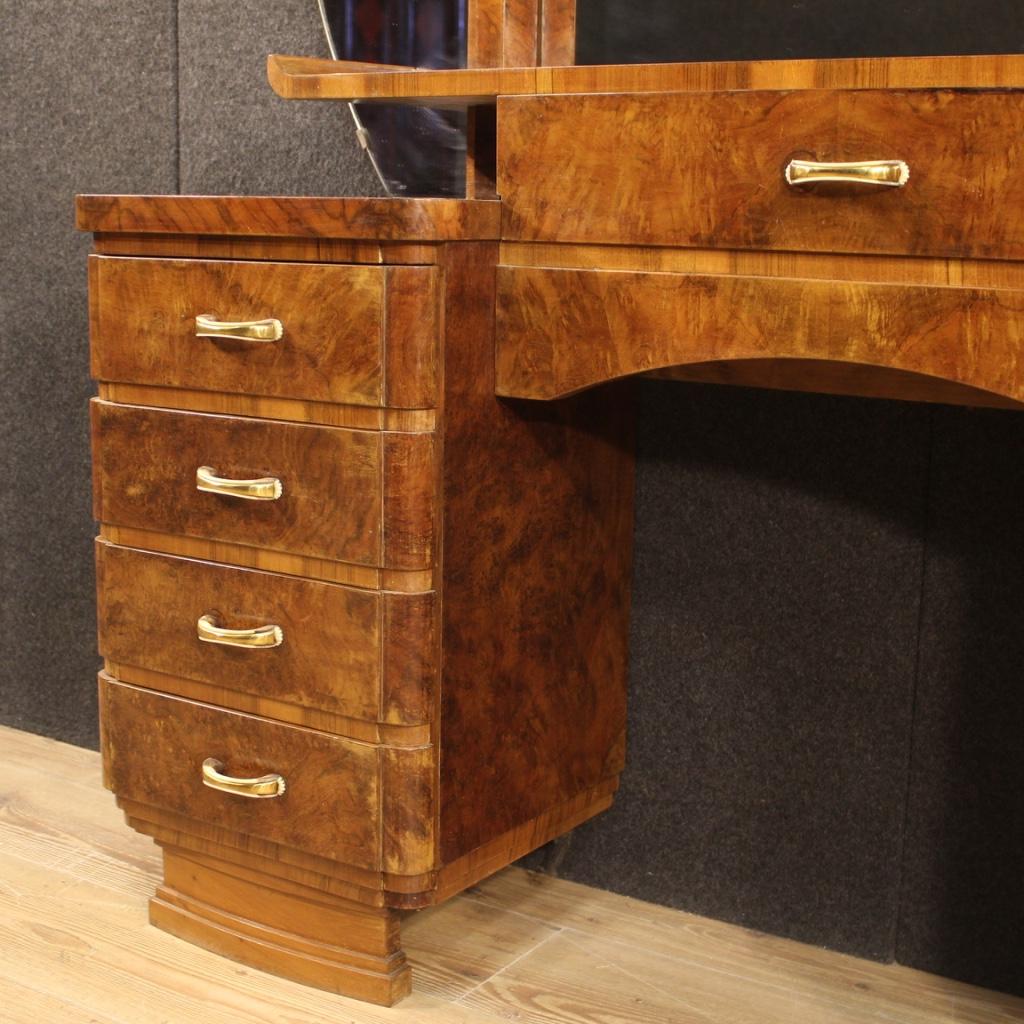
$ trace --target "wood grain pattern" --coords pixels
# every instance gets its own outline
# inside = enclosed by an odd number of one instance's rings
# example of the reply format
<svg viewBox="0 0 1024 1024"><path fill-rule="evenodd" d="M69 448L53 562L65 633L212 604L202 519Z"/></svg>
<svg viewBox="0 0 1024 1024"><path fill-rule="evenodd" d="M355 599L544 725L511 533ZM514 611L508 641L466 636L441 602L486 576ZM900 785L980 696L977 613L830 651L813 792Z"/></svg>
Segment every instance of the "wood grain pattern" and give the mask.
<svg viewBox="0 0 1024 1024"><path fill-rule="evenodd" d="M437 425L437 412L433 409L395 409L305 401L210 391L200 391L100 381L98 388L99 397L107 401L130 405L154 406L159 408L244 416L367 430L418 431L433 431Z"/></svg>
<svg viewBox="0 0 1024 1024"><path fill-rule="evenodd" d="M511 266L622 270L650 272L797 278L940 286L1024 290L1024 262L908 256L741 250L722 248L683 248L589 245L508 241L501 244L501 264Z"/></svg>
<svg viewBox="0 0 1024 1024"><path fill-rule="evenodd" d="M470 68L498 68L502 62L502 35L505 0L476 0L467 7L467 63Z"/></svg>
<svg viewBox="0 0 1024 1024"><path fill-rule="evenodd" d="M977 407L1024 410L1024 403L942 379L877 366L795 358L782 358L696 363L657 370L644 375L653 378L735 386L936 403Z"/></svg>
<svg viewBox="0 0 1024 1024"><path fill-rule="evenodd" d="M106 523L100 523L100 537L122 546L230 564L347 585L404 593L419 593L435 588L436 570L410 570L382 569L239 544Z"/></svg>
<svg viewBox="0 0 1024 1024"><path fill-rule="evenodd" d="M425 570L433 565L433 503L434 499L433 434L368 432L116 405L93 399L95 515L101 522L272 549L378 567ZM227 478L281 478L284 494L276 501L252 502L196 491L195 470L207 464Z"/></svg>
<svg viewBox="0 0 1024 1024"><path fill-rule="evenodd" d="M529 67L540 63L540 16L544 0L504 0L501 67Z"/></svg>
<svg viewBox="0 0 1024 1024"><path fill-rule="evenodd" d="M172 848L164 848L164 880L150 904L150 922L165 931L238 962L335 993L391 1007L411 990L411 971L400 946L399 923L394 912L366 907L294 886L268 886L266 878L234 865Z"/></svg>
<svg viewBox="0 0 1024 1024"><path fill-rule="evenodd" d="M1024 291L907 287L856 283L718 276L518 268L499 271L497 362L498 393L520 397L552 398L629 374L689 363L790 358L870 365L935 377L1018 401L1024 398L1020 356L1024 349Z"/></svg>
<svg viewBox="0 0 1024 1024"><path fill-rule="evenodd" d="M251 260L270 260L278 262L304 262L383 265L433 265L437 258L437 244L400 241L355 240L322 238L257 237L221 235L191 235L120 232L96 232L94 236L94 252L101 255L146 257Z"/></svg>
<svg viewBox="0 0 1024 1024"><path fill-rule="evenodd" d="M433 272L430 268L392 268L215 260L159 260L93 256L90 260L92 375L101 380L346 404L424 408L436 404L436 361L437 343ZM277 318L285 331L280 341L261 343L196 337L195 316L208 313L226 321ZM408 297L386 303L385 292Z"/></svg>
<svg viewBox="0 0 1024 1024"><path fill-rule="evenodd" d="M198 196L145 196L83 195L76 197L76 224L79 230L108 233L196 236L228 236L256 240L275 237L295 239L348 239L381 242L412 240L420 242L497 237L500 217L499 204L482 201L433 199Z"/></svg>
<svg viewBox="0 0 1024 1024"><path fill-rule="evenodd" d="M118 547L100 540L97 544L97 581L100 654L112 661L198 681L314 711L399 725L424 725L431 720L436 682L433 594L409 595L387 594ZM247 650L199 642L196 637L196 621L200 615L213 615L220 626L243 629L274 623L282 628L285 641L277 648Z"/></svg>
<svg viewBox="0 0 1024 1024"><path fill-rule="evenodd" d="M287 99L334 99L382 102L403 101L438 107L494 102L497 97L565 94L650 92L659 93L737 90L876 89L1015 89L1024 81L1024 54L978 56L824 59L656 64L595 65L553 68L477 68L433 71L416 69L373 71L341 61L278 55L268 56L268 79L275 92Z"/></svg>
<svg viewBox="0 0 1024 1024"><path fill-rule="evenodd" d="M383 338L385 371L383 404L392 409L427 409L437 406L439 379L438 363L439 353L440 284L436 271L421 267L392 267L385 270L385 312Z"/></svg>
<svg viewBox="0 0 1024 1024"><path fill-rule="evenodd" d="M622 765L625 718L626 644L632 528L632 412L628 396L610 388L569 402L541 405L500 401L495 396L493 350L494 246L467 244L447 251L446 294L443 572L442 576L441 863L449 863L617 775ZM495 723L500 723L501 742L495 742Z"/></svg>
<svg viewBox="0 0 1024 1024"><path fill-rule="evenodd" d="M876 90L749 92L631 96L547 97L501 100L499 111L498 190L503 199L503 237L568 242L795 250L831 253L856 252L1009 259L1024 258L1024 91ZM792 157L826 161L904 159L910 166L910 182L902 188L869 189L861 186L799 188L787 184L782 171ZM565 202L561 176L535 173L537 167L558 165L573 182L573 202Z"/></svg>
<svg viewBox="0 0 1024 1024"><path fill-rule="evenodd" d="M542 0L541 49L539 64L550 66L571 65L575 63L576 40L576 0Z"/></svg>
<svg viewBox="0 0 1024 1024"><path fill-rule="evenodd" d="M381 869L379 748L338 737L272 722L119 683L101 674L100 687L105 784L122 798L161 808L195 819L216 822L219 827L305 850L324 858L371 870ZM288 791L278 799L250 800L207 788L201 782L201 764L209 756L224 762L230 774L246 777L276 772L285 776Z"/></svg>
<svg viewBox="0 0 1024 1024"><path fill-rule="evenodd" d="M245 693L237 689L185 678L115 661L106 657L103 670L113 678L145 688L258 716L340 735L367 743L394 746L423 746L433 741L433 724L413 725L397 725L370 719L359 719L285 702L260 694Z"/></svg>

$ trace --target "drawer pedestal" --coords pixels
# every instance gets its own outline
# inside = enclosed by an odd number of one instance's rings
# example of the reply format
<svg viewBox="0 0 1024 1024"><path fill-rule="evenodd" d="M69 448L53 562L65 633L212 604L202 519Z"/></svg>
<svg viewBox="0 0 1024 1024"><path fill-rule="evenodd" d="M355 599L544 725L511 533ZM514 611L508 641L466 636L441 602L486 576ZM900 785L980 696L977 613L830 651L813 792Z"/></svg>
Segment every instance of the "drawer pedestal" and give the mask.
<svg viewBox="0 0 1024 1024"><path fill-rule="evenodd" d="M122 198L82 200L82 225L96 232L90 297L94 363L101 391L92 408L101 654L100 703L105 779L131 825L163 848L165 877L151 903L151 921L171 933L252 966L360 999L389 1005L410 990L410 969L401 950L399 914L438 903L610 806L624 758L626 655L632 522L632 410L626 395L613 389L540 405L496 396L494 318L499 210L495 201ZM259 323L272 339L210 337L210 317L220 324Z"/></svg>

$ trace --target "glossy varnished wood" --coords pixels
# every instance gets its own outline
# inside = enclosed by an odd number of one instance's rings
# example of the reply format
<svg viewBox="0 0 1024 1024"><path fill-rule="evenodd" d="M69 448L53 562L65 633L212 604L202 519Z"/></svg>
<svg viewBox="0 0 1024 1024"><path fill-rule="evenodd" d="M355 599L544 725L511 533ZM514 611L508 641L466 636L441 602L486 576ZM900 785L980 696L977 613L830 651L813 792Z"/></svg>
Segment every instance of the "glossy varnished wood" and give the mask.
<svg viewBox="0 0 1024 1024"><path fill-rule="evenodd" d="M124 684L100 675L100 692L105 784L121 797L217 824L223 828L305 850L325 858L376 871L381 865L379 747L265 720ZM288 788L282 797L252 800L208 788L202 783L201 764L211 756L224 763L229 773L243 778L278 773L284 776Z"/></svg>
<svg viewBox="0 0 1024 1024"><path fill-rule="evenodd" d="M396 912L371 908L281 880L270 888L265 877L232 863L166 845L163 850L163 881L150 903L149 921L161 929L228 958L320 989L388 1006L407 995L411 988L411 971L400 946L399 922Z"/></svg>
<svg viewBox="0 0 1024 1024"><path fill-rule="evenodd" d="M742 248L1020 259L1024 250L1024 91L878 90L872 89L511 98L499 104L498 189L503 201L503 233L506 238L592 243ZM795 187L786 183L783 170L792 157L825 161L904 160L910 167L910 181L902 188L870 188L863 186ZM558 165L565 176L536 174L535 167ZM565 179L573 180L572 202L563 202Z"/></svg>
<svg viewBox="0 0 1024 1024"><path fill-rule="evenodd" d="M427 725L432 719L436 686L434 594L389 594L124 548L101 541L97 544L99 652L112 662L205 683L272 702L292 705L301 712L310 711L396 725ZM241 649L197 641L196 622L201 615L212 615L220 626L240 630L274 623L283 630L284 641L277 648ZM320 715L310 725L326 720Z"/></svg>
<svg viewBox="0 0 1024 1024"><path fill-rule="evenodd" d="M382 267L216 260L164 260L93 256L90 261L90 306L92 373L98 380L278 397L326 403L422 408L435 405L437 339L435 270L425 267ZM201 313L229 322L276 318L283 324L283 337L270 343L196 337L196 316Z"/></svg>
<svg viewBox="0 0 1024 1024"><path fill-rule="evenodd" d="M299 262L398 265L429 265L436 262L438 244L364 239L302 238L222 235L199 235L165 234L158 231L137 233L112 231L94 233L94 250L97 254L121 256L154 256L174 258L245 259Z"/></svg>
<svg viewBox="0 0 1024 1024"><path fill-rule="evenodd" d="M100 382L98 386L99 397L107 401L129 405L152 406L160 408L244 416L367 430L385 430L403 432L433 431L437 425L436 409L395 409L278 398L265 396L108 382Z"/></svg>
<svg viewBox="0 0 1024 1024"><path fill-rule="evenodd" d="M352 99L367 102L403 101L441 107L493 102L497 97L562 94L651 92L655 93L730 90L863 89L868 88L925 89L1018 88L1024 79L1024 55L1009 54L977 56L829 59L658 64L597 65L570 67L475 68L451 70L427 70L415 69L367 71L365 66L315 58L272 55L268 58L268 80L277 93L287 99Z"/></svg>
<svg viewBox="0 0 1024 1024"><path fill-rule="evenodd" d="M385 569L296 554L224 541L106 523L100 523L100 537L120 545L187 557L224 562L229 564L354 586L374 588L401 593L417 593L429 590L434 586L436 573L434 569L416 570Z"/></svg>
<svg viewBox="0 0 1024 1024"><path fill-rule="evenodd" d="M1024 291L892 286L852 282L584 270L507 268L499 272L497 316L497 385L500 394L551 399L615 378L668 366L726 361L789 358L873 366L933 377L1016 401L1024 400Z"/></svg>
<svg viewBox="0 0 1024 1024"><path fill-rule="evenodd" d="M359 431L127 406L92 400L95 515L101 522L233 543L376 567L428 570L434 563L434 465L433 434ZM204 465L213 466L221 476L232 478L276 477L282 481L283 496L275 501L246 501L196 490L195 469Z"/></svg>
<svg viewBox="0 0 1024 1024"><path fill-rule="evenodd" d="M496 398L493 355L494 245L464 245L447 251L446 277L444 493L441 751L441 862L458 859L602 783L612 782L622 768L625 730L626 649L632 533L632 413L628 395L611 390L556 404L511 403Z"/></svg>
<svg viewBox="0 0 1024 1024"><path fill-rule="evenodd" d="M145 196L81 195L76 198L77 227L81 230L102 233L202 236L230 236L255 239L281 237L297 240L318 239L425 242L469 238L496 238L499 227L499 205L495 202L434 199L195 196Z"/></svg>

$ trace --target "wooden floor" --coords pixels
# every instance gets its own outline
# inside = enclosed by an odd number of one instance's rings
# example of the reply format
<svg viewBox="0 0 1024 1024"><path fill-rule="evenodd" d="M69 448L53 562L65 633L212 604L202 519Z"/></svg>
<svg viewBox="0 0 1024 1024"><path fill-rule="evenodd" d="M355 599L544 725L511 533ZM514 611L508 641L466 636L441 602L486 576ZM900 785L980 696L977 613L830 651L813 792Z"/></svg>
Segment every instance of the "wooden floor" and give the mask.
<svg viewBox="0 0 1024 1024"><path fill-rule="evenodd" d="M899 967L877 965L511 868L440 908L410 916L404 927L407 951L414 966L414 994L394 1009L381 1009L285 982L204 952L148 926L145 906L159 873L156 846L125 827L110 795L101 789L97 754L0 727L0 1018L6 1024L251 1024L363 1024L369 1022L460 1024L918 1024L1021 1024L1024 1002Z"/></svg>

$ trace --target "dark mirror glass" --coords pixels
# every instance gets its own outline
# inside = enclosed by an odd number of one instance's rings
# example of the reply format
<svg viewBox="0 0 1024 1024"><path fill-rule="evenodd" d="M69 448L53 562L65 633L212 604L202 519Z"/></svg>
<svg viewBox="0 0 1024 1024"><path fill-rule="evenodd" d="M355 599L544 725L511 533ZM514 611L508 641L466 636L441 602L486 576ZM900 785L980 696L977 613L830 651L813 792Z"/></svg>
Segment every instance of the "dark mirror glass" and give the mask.
<svg viewBox="0 0 1024 1024"><path fill-rule="evenodd" d="M577 0L577 62L583 64L626 63L998 53L1024 52L1024 0L858 0L854 4L846 0Z"/></svg>
<svg viewBox="0 0 1024 1024"><path fill-rule="evenodd" d="M466 66L466 0L318 0L332 56L338 59L440 69ZM465 112L399 105L351 104L352 114L384 191L390 195L416 197L462 197L465 193Z"/></svg>

